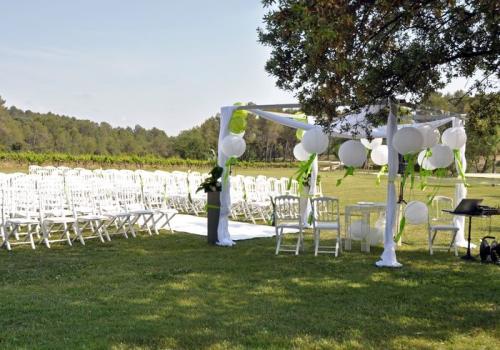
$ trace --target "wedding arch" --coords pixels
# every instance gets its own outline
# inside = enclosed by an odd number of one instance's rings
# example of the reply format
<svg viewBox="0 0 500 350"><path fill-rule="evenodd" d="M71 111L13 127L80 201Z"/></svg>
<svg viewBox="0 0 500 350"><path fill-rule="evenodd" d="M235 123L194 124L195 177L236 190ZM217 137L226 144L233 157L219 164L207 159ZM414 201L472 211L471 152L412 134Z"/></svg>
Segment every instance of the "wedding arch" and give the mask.
<svg viewBox="0 0 500 350"><path fill-rule="evenodd" d="M428 125L434 128L450 123L455 127L463 127L463 121L456 117L449 117L429 122L397 125L397 105L391 101L387 103L375 106L368 106L358 113L345 116L338 122L331 125L329 136L348 139L358 139L366 137L366 132L358 130L354 133L352 130L346 131L348 125L363 125L367 120L367 114L376 112L388 105L389 109L386 125L375 127L371 130L371 136L375 138L385 138L388 149L388 175L386 201L386 224L384 234L384 249L380 260L375 263L379 267L398 267L402 265L396 259L394 236L397 218L397 204L395 182L398 170L398 153L394 147L393 138L398 129L405 127L421 127ZM223 152L221 146L225 137L231 134L229 126L233 113L238 110L244 110L263 118L296 129L302 129L306 131L316 127L314 123L314 117L307 117L307 124L297 120L293 114L273 112L268 110L281 108L300 109L300 104L279 104L275 105L229 106L221 107L218 155L218 165L224 169L224 173L230 171L226 165L229 157ZM231 205L230 188L230 181L223 181L221 195L221 200L218 233L218 245L225 246L231 246L235 244L231 238L228 223ZM465 245L464 231L465 217L453 216L454 223L459 229L457 236L457 244ZM465 173L466 164L464 144L458 151L459 158L455 160L455 167ZM455 183L455 203L459 202L468 195L464 183ZM314 194L316 190L316 183L318 170L317 155L312 165L310 194ZM307 208L303 208L304 212L302 218L307 217Z"/></svg>

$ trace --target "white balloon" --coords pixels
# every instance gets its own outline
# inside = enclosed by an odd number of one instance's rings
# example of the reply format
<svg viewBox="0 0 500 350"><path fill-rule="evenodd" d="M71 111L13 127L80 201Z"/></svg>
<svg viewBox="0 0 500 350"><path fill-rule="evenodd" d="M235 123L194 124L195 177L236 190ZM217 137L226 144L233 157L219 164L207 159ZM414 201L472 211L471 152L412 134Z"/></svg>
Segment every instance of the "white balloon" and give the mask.
<svg viewBox="0 0 500 350"><path fill-rule="evenodd" d="M370 157L374 164L382 166L387 164L388 162L388 147L385 145L380 145L378 146L372 150Z"/></svg>
<svg viewBox="0 0 500 350"><path fill-rule="evenodd" d="M363 138L359 140L361 141L361 142L365 147L366 148L372 150L381 145L382 145L383 139L381 138L375 138L370 141L367 139Z"/></svg>
<svg viewBox="0 0 500 350"><path fill-rule="evenodd" d="M370 233L368 225L361 220L357 220L357 221L352 222L350 226L349 227L349 231L352 238L357 240L361 240L366 238L369 234Z"/></svg>
<svg viewBox="0 0 500 350"><path fill-rule="evenodd" d="M422 134L417 128L411 127L405 127L400 129L394 134L393 141L393 145L397 152L403 155L416 153L423 148L424 139Z"/></svg>
<svg viewBox="0 0 500 350"><path fill-rule="evenodd" d="M464 128L462 127L453 127L447 129L443 132L442 139L443 144L447 145L448 146L452 149L460 149L466 143L467 139L466 133Z"/></svg>
<svg viewBox="0 0 500 350"><path fill-rule="evenodd" d="M344 165L348 166L357 167L361 167L365 163L367 156L367 152L364 146L358 141L350 140L343 143L340 147L338 153L340 160Z"/></svg>
<svg viewBox="0 0 500 350"><path fill-rule="evenodd" d="M430 161L429 162L430 157L425 157L427 150L424 150L420 152L417 158L417 161L420 166L421 167L426 170L435 170L436 168L432 165Z"/></svg>
<svg viewBox="0 0 500 350"><path fill-rule="evenodd" d="M238 158L245 152L246 148L246 143L244 139L238 136L229 134L222 141L221 149L224 154L228 157L234 157Z"/></svg>
<svg viewBox="0 0 500 350"><path fill-rule="evenodd" d="M385 214L384 216L379 217L375 223L375 227L370 227L370 232L367 238L370 242L371 247L372 246L377 245L383 243L386 222L385 218Z"/></svg>
<svg viewBox="0 0 500 350"><path fill-rule="evenodd" d="M327 150L329 142L328 136L324 133L321 127L314 127L314 128L307 130L304 134L301 142L305 151L311 154L315 153L318 154L324 153Z"/></svg>
<svg viewBox="0 0 500 350"><path fill-rule="evenodd" d="M410 224L417 225L427 223L428 219L428 208L426 204L422 202L418 201L410 201L406 206L404 211L404 215L406 222Z"/></svg>
<svg viewBox="0 0 500 350"><path fill-rule="evenodd" d="M442 144L438 144L431 148L432 155L428 159L430 166L436 168L445 168L449 166L453 163L454 157L453 153L450 147Z"/></svg>
<svg viewBox="0 0 500 350"><path fill-rule="evenodd" d="M301 161L305 161L309 159L310 158L310 154L304 150L302 143L299 143L294 147L293 152L294 156L297 160Z"/></svg>
<svg viewBox="0 0 500 350"><path fill-rule="evenodd" d="M429 148L435 145L439 142L440 136L440 134L438 130L429 125L425 125L419 128L419 129L422 133L424 141L423 144L423 148Z"/></svg>

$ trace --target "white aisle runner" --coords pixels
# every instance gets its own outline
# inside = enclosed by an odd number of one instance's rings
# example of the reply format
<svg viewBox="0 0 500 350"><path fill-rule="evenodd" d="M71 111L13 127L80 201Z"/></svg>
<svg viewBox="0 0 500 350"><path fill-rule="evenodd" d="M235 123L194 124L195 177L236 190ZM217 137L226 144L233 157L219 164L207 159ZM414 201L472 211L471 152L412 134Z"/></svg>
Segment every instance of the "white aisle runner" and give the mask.
<svg viewBox="0 0 500 350"><path fill-rule="evenodd" d="M272 237L275 236L275 228L272 226L251 224L241 222L229 221L229 231L233 240L244 240L256 238ZM188 215L177 214L171 221L172 229L177 232L184 232L203 236L207 236L207 218Z"/></svg>

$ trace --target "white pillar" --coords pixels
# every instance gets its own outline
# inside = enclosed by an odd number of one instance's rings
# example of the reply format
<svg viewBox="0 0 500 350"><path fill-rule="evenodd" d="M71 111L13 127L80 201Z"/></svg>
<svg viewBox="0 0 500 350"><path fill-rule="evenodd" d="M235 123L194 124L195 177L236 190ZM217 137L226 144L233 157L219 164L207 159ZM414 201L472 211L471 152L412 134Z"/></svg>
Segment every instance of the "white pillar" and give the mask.
<svg viewBox="0 0 500 350"><path fill-rule="evenodd" d="M394 232L396 225L397 212L396 207L396 190L395 181L397 176L398 166L398 155L393 146L393 137L397 130L397 106L389 99L390 112L387 121L387 135L388 157L388 177L386 207L386 223L384 237L384 250L381 256L381 260L376 262L376 266L383 267L401 267L402 265L397 261L395 249Z"/></svg>
<svg viewBox="0 0 500 350"><path fill-rule="evenodd" d="M459 228L458 232L455 239L456 243L459 247L467 247L467 241L465 238L465 216L453 216L453 224ZM461 200L467 197L467 189L463 183L458 183L455 185L454 204L455 206L459 204ZM460 148L460 156L462 164L462 168L465 174L467 166L465 154L465 150L466 146L465 145ZM452 126L455 127L464 127L464 121L456 117L453 119ZM455 160L455 166L458 173L458 165ZM474 246L471 242L471 247Z"/></svg>
<svg viewBox="0 0 500 350"><path fill-rule="evenodd" d="M318 161L319 155L317 155L314 160L312 164L312 168L311 175L309 192L308 193L309 197L305 198L306 199L302 198L302 203L301 205L302 209L301 216L302 222L305 227L309 226L308 220L310 215L312 211L310 200L311 196L316 195L317 186L318 166ZM315 122L314 118L309 116L308 119L308 124L313 125ZM305 203L305 205L302 204ZM303 194L298 194L301 195Z"/></svg>
<svg viewBox="0 0 500 350"><path fill-rule="evenodd" d="M228 227L228 223L231 205L230 192L230 180L226 181L228 182L222 181L222 188L220 200L220 212L218 228L218 245L225 246L231 246L235 244L231 239ZM228 170L225 166L228 157L223 154L221 147L222 141L229 133L229 123L233 112L238 106L221 107L219 139L218 144L218 165L224 168L224 175Z"/></svg>

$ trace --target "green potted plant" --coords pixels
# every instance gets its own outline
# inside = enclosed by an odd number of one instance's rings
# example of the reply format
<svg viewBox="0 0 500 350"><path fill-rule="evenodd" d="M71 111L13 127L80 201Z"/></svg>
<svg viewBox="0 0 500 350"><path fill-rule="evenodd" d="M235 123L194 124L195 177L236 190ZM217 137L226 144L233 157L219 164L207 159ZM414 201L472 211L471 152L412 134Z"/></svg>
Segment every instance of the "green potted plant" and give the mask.
<svg viewBox="0 0 500 350"><path fill-rule="evenodd" d="M223 168L219 166L215 166L209 173L210 176L205 179L200 185L197 190L197 192L203 190L207 195L207 240L209 244L216 244L218 240L218 227L220 211L220 193L222 189L222 184L221 179L223 172Z"/></svg>

